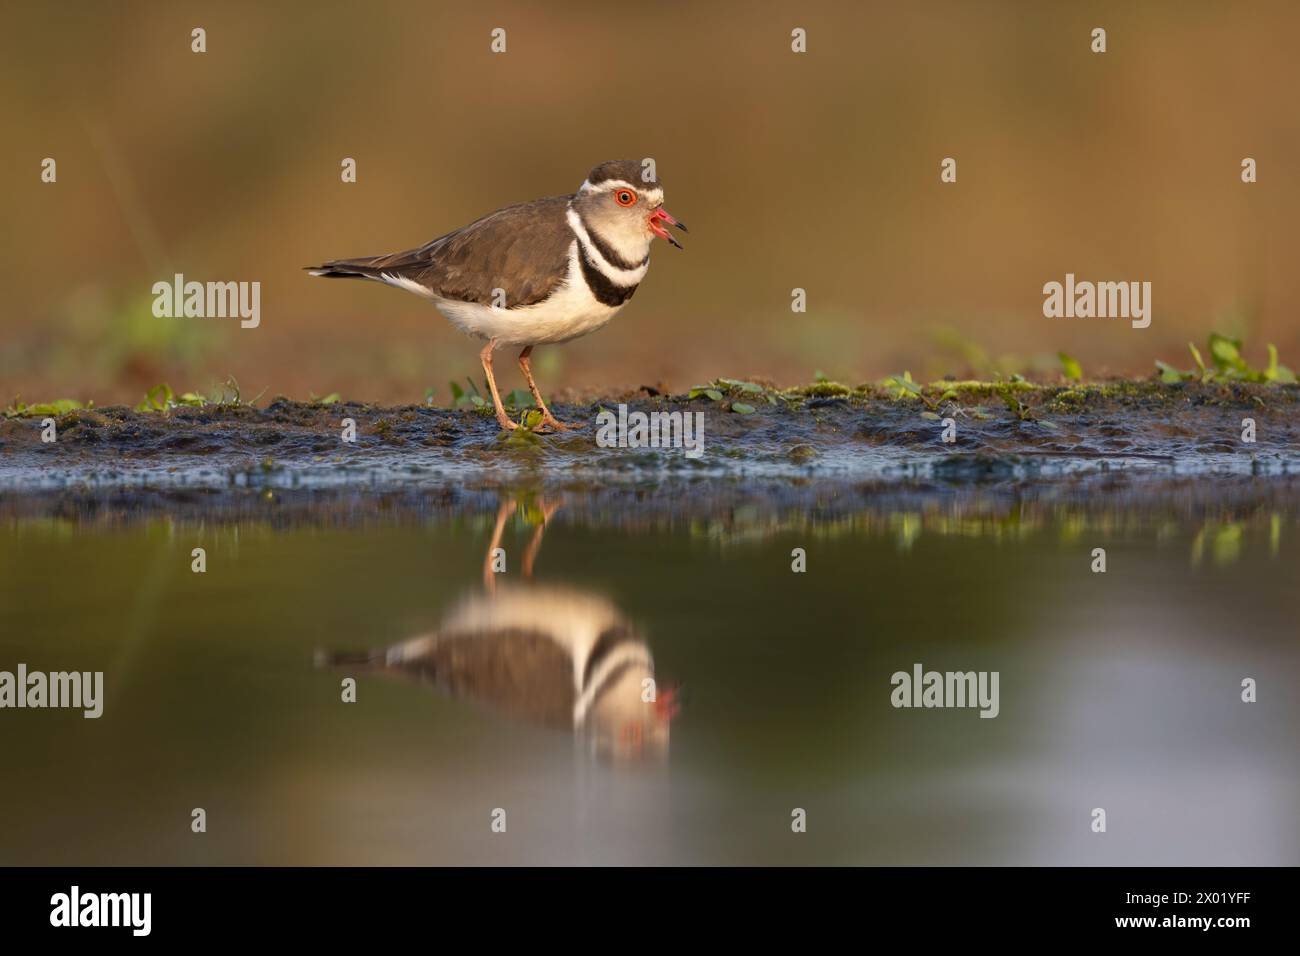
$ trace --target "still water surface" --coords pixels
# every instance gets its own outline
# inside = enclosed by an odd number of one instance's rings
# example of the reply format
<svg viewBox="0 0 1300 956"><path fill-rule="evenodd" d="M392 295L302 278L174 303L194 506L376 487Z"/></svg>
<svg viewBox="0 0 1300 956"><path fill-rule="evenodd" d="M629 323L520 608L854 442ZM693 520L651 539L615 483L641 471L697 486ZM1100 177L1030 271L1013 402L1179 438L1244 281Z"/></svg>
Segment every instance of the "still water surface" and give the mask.
<svg viewBox="0 0 1300 956"><path fill-rule="evenodd" d="M0 669L105 671L105 715L86 721L78 711L0 711L0 863L96 864L789 863L882 864L1298 864L1300 856L1300 760L1296 748L1300 533L1294 512L1189 521L1130 510L967 513L945 506L807 521L737 515L631 523L563 501L504 496L499 505L343 521L10 518L0 529ZM891 707L892 673L924 669L999 672L999 713ZM1240 701L1244 677L1258 680L1258 703ZM792 809L807 810L807 833L791 833ZM190 831L194 807L207 810L207 833ZM206 548L206 573L191 572L192 548ZM1107 573L1090 571L1096 547L1107 549ZM806 549L807 572L792 573L792 549ZM356 703L341 701L343 678L356 678ZM1096 807L1107 810L1107 833L1090 831ZM492 547L504 549L506 572L491 573ZM491 831L495 809L505 810L506 833ZM652 678L655 702L640 699Z"/></svg>

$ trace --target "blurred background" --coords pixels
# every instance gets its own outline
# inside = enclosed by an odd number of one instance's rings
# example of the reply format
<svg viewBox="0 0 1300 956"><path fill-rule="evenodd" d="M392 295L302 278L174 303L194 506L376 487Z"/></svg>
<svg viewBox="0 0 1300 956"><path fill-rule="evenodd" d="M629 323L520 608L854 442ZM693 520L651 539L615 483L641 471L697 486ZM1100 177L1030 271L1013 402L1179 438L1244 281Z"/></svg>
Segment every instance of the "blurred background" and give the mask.
<svg viewBox="0 0 1300 956"><path fill-rule="evenodd" d="M816 370L852 383L907 369L915 375L1054 373L1057 349L1078 357L1087 374L1149 374L1155 357L1190 366L1185 343L1214 330L1245 337L1247 358L1260 364L1268 341L1293 365L1300 350L1296 256L1299 61L1293 51L1300 7L1290 3L724 3L91 3L8 3L0 51L4 231L0 236L0 397L136 402L156 382L199 391L234 375L246 394L327 395L375 401L448 401L447 380L478 372L476 349L419 298L370 284L314 281L300 267L326 259L407 249L510 202L573 191L602 159L653 156L667 190L667 208L692 226L685 253L659 246L650 275L631 305L601 333L537 354L543 387L558 394L656 383L679 389L721 374L806 382ZM1081 279L1152 281L1154 324L1139 332L1123 321L1044 319L1041 287L1070 271ZM234 319L155 319L150 286L179 272L188 279L262 282L262 326L243 330ZM941 159L957 158L957 184L939 182ZM1109 52L1092 54L1089 32L1106 27ZM792 28L807 29L808 54L790 52ZM1258 184L1240 182L1245 156L1258 160ZM40 182L42 158L57 159L57 184ZM357 183L340 182L342 158L357 159ZM792 288L807 289L808 312L791 313ZM490 32L507 29L507 53L490 53ZM207 53L190 52L192 28L207 30Z"/></svg>

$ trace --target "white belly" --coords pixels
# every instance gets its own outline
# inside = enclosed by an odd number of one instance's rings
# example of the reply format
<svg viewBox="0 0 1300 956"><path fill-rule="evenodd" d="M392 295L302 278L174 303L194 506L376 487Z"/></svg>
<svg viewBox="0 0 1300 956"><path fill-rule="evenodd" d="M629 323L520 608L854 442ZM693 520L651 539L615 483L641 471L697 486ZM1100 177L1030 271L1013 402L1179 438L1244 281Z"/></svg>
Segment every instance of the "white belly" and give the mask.
<svg viewBox="0 0 1300 956"><path fill-rule="evenodd" d="M609 322L623 306L609 307L596 300L582 276L578 255L578 244L575 239L569 250L568 272L565 283L543 302L516 309L501 308L438 298L434 299L435 306L457 328L470 335L502 344L524 346L565 342L597 330Z"/></svg>

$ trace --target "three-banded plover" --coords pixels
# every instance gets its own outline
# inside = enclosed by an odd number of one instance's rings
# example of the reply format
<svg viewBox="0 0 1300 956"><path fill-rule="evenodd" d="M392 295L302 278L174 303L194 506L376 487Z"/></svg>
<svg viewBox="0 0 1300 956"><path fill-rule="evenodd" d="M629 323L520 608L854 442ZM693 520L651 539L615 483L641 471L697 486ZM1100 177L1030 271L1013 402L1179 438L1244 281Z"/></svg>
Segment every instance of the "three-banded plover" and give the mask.
<svg viewBox="0 0 1300 956"><path fill-rule="evenodd" d="M414 249L386 255L329 261L307 269L315 276L374 279L426 297L460 330L487 341L480 355L500 427L508 430L518 427L505 412L493 374L492 353L498 345L523 346L518 362L548 429L575 428L557 420L545 404L532 375L530 357L535 345L562 343L600 329L627 303L648 271L650 245L656 235L681 248L664 225L686 228L663 208L663 185L638 160L607 161L593 169L576 193L508 206Z"/></svg>

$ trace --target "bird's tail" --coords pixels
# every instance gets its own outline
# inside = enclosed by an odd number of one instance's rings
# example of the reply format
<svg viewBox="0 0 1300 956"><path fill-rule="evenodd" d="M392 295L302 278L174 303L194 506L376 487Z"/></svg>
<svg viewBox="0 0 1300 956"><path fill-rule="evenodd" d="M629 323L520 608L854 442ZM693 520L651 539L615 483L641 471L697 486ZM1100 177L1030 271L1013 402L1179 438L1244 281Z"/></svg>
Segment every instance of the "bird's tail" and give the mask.
<svg viewBox="0 0 1300 956"><path fill-rule="evenodd" d="M380 668L385 666L387 662L385 652L381 650L344 651L340 652L318 649L314 652L313 659L315 667L321 669L346 667L360 669Z"/></svg>
<svg viewBox="0 0 1300 956"><path fill-rule="evenodd" d="M303 267L310 275L335 278L368 278L382 281L382 269L375 264L386 257L379 256L351 259L344 259L328 261L320 265Z"/></svg>

